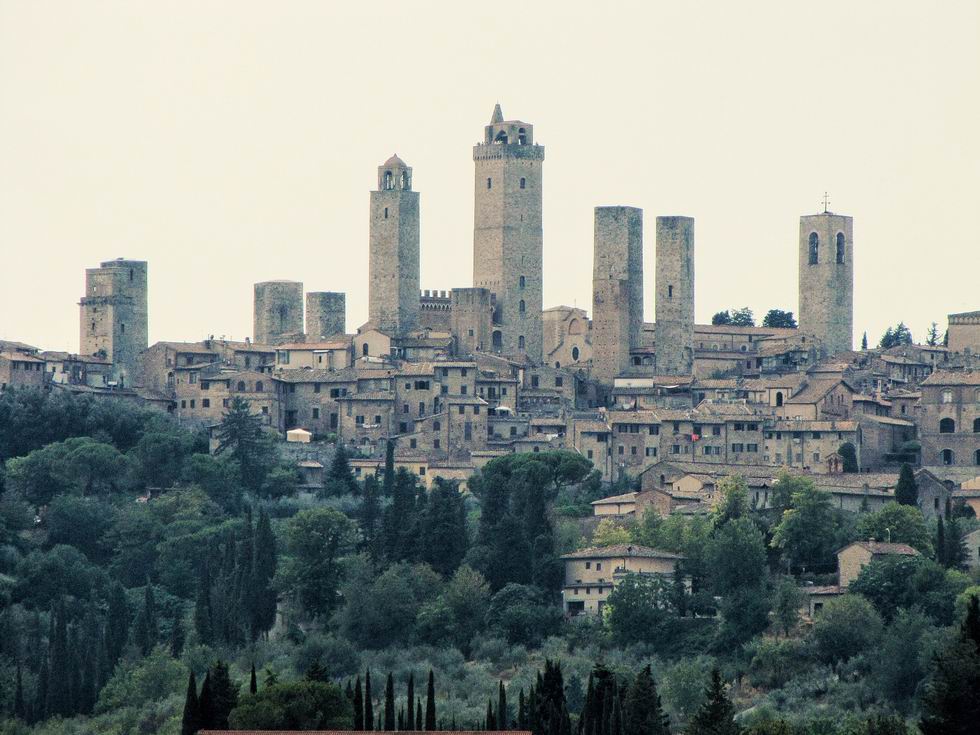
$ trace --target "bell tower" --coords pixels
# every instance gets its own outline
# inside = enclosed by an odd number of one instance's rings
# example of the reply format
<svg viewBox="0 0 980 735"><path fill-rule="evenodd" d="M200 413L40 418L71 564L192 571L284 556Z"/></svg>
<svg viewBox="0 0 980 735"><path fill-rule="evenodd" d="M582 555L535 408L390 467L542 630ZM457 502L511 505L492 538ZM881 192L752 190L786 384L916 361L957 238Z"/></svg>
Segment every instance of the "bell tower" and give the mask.
<svg viewBox="0 0 980 735"><path fill-rule="evenodd" d="M801 332L812 335L820 340L828 355L851 350L853 346L853 260L852 217L832 213L825 209L823 213L800 217L799 246L799 328Z"/></svg>

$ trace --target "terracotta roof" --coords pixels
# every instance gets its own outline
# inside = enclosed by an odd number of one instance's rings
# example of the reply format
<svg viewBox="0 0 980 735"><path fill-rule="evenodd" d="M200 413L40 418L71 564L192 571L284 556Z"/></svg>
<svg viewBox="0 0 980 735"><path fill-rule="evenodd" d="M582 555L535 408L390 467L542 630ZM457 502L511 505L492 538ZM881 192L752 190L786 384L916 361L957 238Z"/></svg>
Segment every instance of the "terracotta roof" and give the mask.
<svg viewBox="0 0 980 735"><path fill-rule="evenodd" d="M686 558L681 555L666 551L659 550L639 545L620 544L604 547L594 547L581 550L564 555L560 558L565 559L619 558L625 557L632 558L648 558L681 559Z"/></svg>
<svg viewBox="0 0 980 735"><path fill-rule="evenodd" d="M632 492L600 499L591 502L591 505L618 504L632 502L636 501L637 492Z"/></svg>
<svg viewBox="0 0 980 735"><path fill-rule="evenodd" d="M921 385L939 386L956 385L961 385L980 386L980 370L963 370L959 371L943 370L936 370L929 377L922 381Z"/></svg>
<svg viewBox="0 0 980 735"><path fill-rule="evenodd" d="M856 545L861 547L867 550L876 556L881 555L895 555L918 556L920 555L918 551L909 545L901 543L889 543L867 540L869 541L856 541L842 548L839 552Z"/></svg>

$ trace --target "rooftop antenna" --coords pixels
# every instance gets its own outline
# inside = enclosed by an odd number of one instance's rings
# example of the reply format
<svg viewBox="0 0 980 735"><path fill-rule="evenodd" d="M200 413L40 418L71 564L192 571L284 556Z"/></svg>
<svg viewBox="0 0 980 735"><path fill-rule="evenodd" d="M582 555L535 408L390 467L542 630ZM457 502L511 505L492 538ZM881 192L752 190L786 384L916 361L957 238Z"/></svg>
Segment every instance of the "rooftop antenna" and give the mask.
<svg viewBox="0 0 980 735"><path fill-rule="evenodd" d="M828 192L825 191L823 198L824 213L829 213L829 197Z"/></svg>

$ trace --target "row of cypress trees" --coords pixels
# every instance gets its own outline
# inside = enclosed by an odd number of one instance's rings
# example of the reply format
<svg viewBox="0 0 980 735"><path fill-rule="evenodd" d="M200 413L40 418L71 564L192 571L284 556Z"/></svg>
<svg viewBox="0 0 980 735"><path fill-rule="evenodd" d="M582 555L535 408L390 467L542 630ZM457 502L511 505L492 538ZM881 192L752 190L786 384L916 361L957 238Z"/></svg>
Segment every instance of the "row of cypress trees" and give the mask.
<svg viewBox="0 0 980 735"><path fill-rule="evenodd" d="M406 707L400 708L396 717L395 708L394 676L389 672L386 680L383 704L375 716L370 671L366 671L363 688L360 676L357 677L353 685L348 681L347 695L353 706L353 731L432 731L437 729L434 674L430 668L428 676L425 707L420 697L416 698L414 676L411 672L407 683L406 700Z"/></svg>

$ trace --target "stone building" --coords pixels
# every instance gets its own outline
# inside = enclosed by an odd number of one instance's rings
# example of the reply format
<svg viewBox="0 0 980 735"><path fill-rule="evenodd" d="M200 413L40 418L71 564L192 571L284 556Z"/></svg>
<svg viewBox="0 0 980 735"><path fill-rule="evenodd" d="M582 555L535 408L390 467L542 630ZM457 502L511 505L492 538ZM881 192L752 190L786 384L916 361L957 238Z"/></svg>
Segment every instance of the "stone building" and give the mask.
<svg viewBox="0 0 980 735"><path fill-rule="evenodd" d="M801 332L815 336L829 355L852 350L853 316L853 258L852 217L826 212L800 217L799 254L799 327Z"/></svg>
<svg viewBox="0 0 980 735"><path fill-rule="evenodd" d="M626 371L630 364L629 340L630 296L629 282L624 279L601 279L593 282L592 365L592 376L603 385L612 385L615 378Z"/></svg>
<svg viewBox="0 0 980 735"><path fill-rule="evenodd" d="M517 120L505 121L498 104L489 123L485 128L484 141L473 148L475 171L474 242L474 287L488 289L495 297L494 328L491 337L491 351L539 362L542 356L542 333L543 285L542 262L543 237L542 222L542 167L545 148L534 143L532 125Z"/></svg>
<svg viewBox="0 0 980 735"><path fill-rule="evenodd" d="M41 387L45 380L45 360L33 355L12 351L10 352L0 352L0 394L8 388L21 387Z"/></svg>
<svg viewBox="0 0 980 735"><path fill-rule="evenodd" d="M258 282L254 286L253 319L253 337L255 342L263 344L275 344L302 340L304 326L303 303L303 283L285 280Z"/></svg>
<svg viewBox="0 0 980 735"><path fill-rule="evenodd" d="M451 290L451 329L456 355L469 355L476 351L489 351L491 343L492 323L494 306L491 292L485 288L456 288Z"/></svg>
<svg viewBox="0 0 980 735"><path fill-rule="evenodd" d="M642 347L644 306L643 291L643 210L638 208L623 206L595 207L594 214L594 243L593 282L604 280L623 280L627 281L628 305L628 348L633 349Z"/></svg>
<svg viewBox="0 0 980 735"><path fill-rule="evenodd" d="M543 327L544 331L543 362L557 367L584 364L592 360L591 323L584 309L566 306L547 308L543 313Z"/></svg>
<svg viewBox="0 0 980 735"><path fill-rule="evenodd" d="M948 315L948 349L952 352L963 352L968 351L974 354L980 354L980 310L976 311L953 314Z"/></svg>
<svg viewBox="0 0 980 735"><path fill-rule="evenodd" d="M862 569L873 561L893 556L918 556L919 552L907 544L882 542L876 540L856 541L837 551L839 586L845 589L857 579Z"/></svg>
<svg viewBox="0 0 980 735"><path fill-rule="evenodd" d="M148 293L147 262L119 259L101 263L99 268L86 269L85 295L80 299L80 355L103 357L112 363L112 381L120 387L126 387L135 381L138 355L148 347Z"/></svg>
<svg viewBox="0 0 980 735"><path fill-rule="evenodd" d="M341 292L311 292L306 294L306 338L313 341L346 334L346 294Z"/></svg>
<svg viewBox="0 0 980 735"><path fill-rule="evenodd" d="M689 217L673 216L656 218L656 353L658 373L668 375L691 375L693 368L694 338L694 219Z"/></svg>
<svg viewBox="0 0 980 735"><path fill-rule="evenodd" d="M917 420L921 445L922 465L969 466L980 467L980 370L937 370L920 384L921 397L919 402Z"/></svg>
<svg viewBox="0 0 980 735"><path fill-rule="evenodd" d="M369 321L376 329L398 337L416 332L419 327L420 289L420 273L419 194L412 190L412 169L395 154L378 167L378 190L370 192Z"/></svg>

